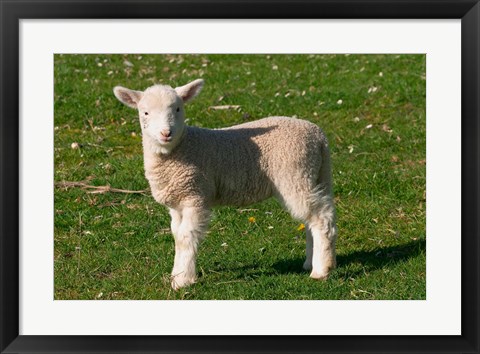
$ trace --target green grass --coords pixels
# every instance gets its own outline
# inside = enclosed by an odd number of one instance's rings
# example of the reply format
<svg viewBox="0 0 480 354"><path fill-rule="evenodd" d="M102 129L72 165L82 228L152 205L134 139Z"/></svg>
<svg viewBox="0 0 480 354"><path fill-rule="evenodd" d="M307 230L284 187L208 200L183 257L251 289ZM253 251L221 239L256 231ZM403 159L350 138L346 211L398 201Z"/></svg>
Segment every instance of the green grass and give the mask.
<svg viewBox="0 0 480 354"><path fill-rule="evenodd" d="M337 246L338 267L327 282L314 281L302 270L305 248L304 233L297 230L300 222L294 220L273 200L250 206L249 210L230 208L215 208L208 235L201 247L197 264L199 278L196 284L176 292L169 288L169 275L173 264L174 242L169 230L169 218L166 208L156 203L149 194L128 194L118 193L90 194L80 188L55 187L55 226L54 245L55 299L426 299L426 225L425 198L426 182L425 55L55 55L55 181L87 181L92 185L138 190L149 188L143 170L140 129L136 112L122 105L113 96L112 89L116 84L139 90L159 82L179 86L201 76L207 81L202 93L186 109L189 124L206 127L223 127L272 115L296 116L316 123L326 132L331 146L339 235ZM215 111L208 107L222 104L241 105L241 110ZM80 145L80 149L71 149L74 142Z"/></svg>

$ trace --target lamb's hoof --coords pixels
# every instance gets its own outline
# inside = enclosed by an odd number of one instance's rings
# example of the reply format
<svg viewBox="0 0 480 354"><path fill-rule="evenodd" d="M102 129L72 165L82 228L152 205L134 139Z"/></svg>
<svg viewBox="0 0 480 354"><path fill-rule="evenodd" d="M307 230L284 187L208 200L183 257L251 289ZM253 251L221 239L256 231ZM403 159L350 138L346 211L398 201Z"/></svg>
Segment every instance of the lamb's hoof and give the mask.
<svg viewBox="0 0 480 354"><path fill-rule="evenodd" d="M312 271L310 275L311 278L318 280L327 280L332 270L336 269L336 260L334 257L333 259L325 261L320 265L316 264L318 265Z"/></svg>
<svg viewBox="0 0 480 354"><path fill-rule="evenodd" d="M179 290L179 289L195 283L196 280L195 277L188 277L180 275L176 275L171 277L171 286L175 291Z"/></svg>
<svg viewBox="0 0 480 354"><path fill-rule="evenodd" d="M307 271L311 271L312 269L312 263L307 261L305 261L303 265L303 269Z"/></svg>
<svg viewBox="0 0 480 354"><path fill-rule="evenodd" d="M311 272L310 277L316 280L327 280L330 272L328 271L330 270L326 270L324 271L319 271L321 272L313 271Z"/></svg>

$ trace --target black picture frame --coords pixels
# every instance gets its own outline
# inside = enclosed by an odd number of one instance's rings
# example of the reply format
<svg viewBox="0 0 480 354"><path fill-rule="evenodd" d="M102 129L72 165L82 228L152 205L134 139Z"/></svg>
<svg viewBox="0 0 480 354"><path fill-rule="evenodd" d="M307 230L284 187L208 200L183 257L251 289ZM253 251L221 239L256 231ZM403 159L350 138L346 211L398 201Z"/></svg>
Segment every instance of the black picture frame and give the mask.
<svg viewBox="0 0 480 354"><path fill-rule="evenodd" d="M1 29L0 58L1 85L0 104L1 111L0 128L0 233L0 290L0 353L92 353L96 352L203 353L263 353L270 352L293 353L374 353L478 353L479 289L478 195L479 175L479 104L480 6L477 0L253 0L139 0L102 0L98 1L78 0L32 0L28 1L0 0ZM461 19L462 93L461 123L462 153L461 170L462 226L462 286L461 335L457 336L158 336L37 336L19 335L19 102L19 20L24 19L77 19L81 18L97 19L202 18L245 19L264 18L305 19L309 18L430 19Z"/></svg>

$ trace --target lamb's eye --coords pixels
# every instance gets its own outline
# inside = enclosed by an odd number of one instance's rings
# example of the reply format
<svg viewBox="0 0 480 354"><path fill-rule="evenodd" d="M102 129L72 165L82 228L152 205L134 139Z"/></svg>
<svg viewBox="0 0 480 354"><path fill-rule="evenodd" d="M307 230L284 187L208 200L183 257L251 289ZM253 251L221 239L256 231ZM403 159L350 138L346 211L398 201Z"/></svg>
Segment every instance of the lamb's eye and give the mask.
<svg viewBox="0 0 480 354"><path fill-rule="evenodd" d="M179 112L180 110L179 106L178 108L177 106L176 112Z"/></svg>
<svg viewBox="0 0 480 354"><path fill-rule="evenodd" d="M144 112L144 114L146 117L149 113L148 112Z"/></svg>

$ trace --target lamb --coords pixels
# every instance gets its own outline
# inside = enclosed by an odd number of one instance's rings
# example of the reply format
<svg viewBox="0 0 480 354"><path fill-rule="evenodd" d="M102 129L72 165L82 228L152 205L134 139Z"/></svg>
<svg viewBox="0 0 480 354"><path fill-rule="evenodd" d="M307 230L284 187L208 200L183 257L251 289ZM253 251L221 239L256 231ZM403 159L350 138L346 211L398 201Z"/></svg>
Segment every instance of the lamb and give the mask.
<svg viewBox="0 0 480 354"><path fill-rule="evenodd" d="M170 285L176 290L194 283L196 279L196 258L199 245L204 237L209 221L211 207L219 205L244 206L273 197L277 198L293 217L304 221L306 228L306 260L303 266L305 270L311 271L310 278L325 279L336 265L336 253L335 249L337 234L332 189L332 179L328 143L324 134L318 126L305 120L286 117L270 117L222 129L208 129L186 126L184 105L198 95L205 83L201 78L175 89L166 85L155 85L142 92L118 86L114 88L114 94L123 104L138 110L142 134L145 174L155 200L169 208L171 219L171 228L175 241L175 256Z"/></svg>

